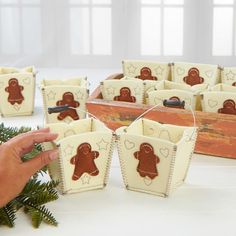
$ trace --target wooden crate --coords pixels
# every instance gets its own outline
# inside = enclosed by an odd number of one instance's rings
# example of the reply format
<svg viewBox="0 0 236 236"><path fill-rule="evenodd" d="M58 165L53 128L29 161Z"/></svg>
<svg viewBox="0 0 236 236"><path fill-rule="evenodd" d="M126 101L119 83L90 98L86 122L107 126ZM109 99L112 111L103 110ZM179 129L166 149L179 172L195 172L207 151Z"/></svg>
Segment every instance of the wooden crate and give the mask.
<svg viewBox="0 0 236 236"><path fill-rule="evenodd" d="M229 115L197 111L195 112L196 120L196 124L199 128L199 131L195 151L197 153L228 158L236 158L236 115ZM102 100L102 96L99 86L90 96L87 102L87 108L89 112L93 114L102 121L110 128L114 130L122 126L127 126L140 115L145 111L151 107L145 104L141 105L123 102L111 101ZM193 126L193 118L191 112L181 109L162 107L157 107L144 116L144 117L163 123L186 126ZM119 79L123 77L123 74L116 74L108 77L107 79Z"/></svg>

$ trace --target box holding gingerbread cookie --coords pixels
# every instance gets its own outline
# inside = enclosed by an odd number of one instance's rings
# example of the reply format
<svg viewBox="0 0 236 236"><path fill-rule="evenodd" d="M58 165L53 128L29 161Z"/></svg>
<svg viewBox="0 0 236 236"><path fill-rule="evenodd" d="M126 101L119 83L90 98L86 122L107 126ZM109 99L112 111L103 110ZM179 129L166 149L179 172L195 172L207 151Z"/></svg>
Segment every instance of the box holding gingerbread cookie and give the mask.
<svg viewBox="0 0 236 236"><path fill-rule="evenodd" d="M51 80L53 79L46 79L42 80L41 85L41 89L43 98L45 118L46 118L46 123L56 123L58 122L69 123L73 121L85 118L86 115L85 110L85 103L87 99L89 94L87 77L75 77L73 78L68 78L63 80L57 79ZM58 114L52 113L48 113L48 108L56 106L63 106L68 105L71 107L65 111L63 111Z"/></svg>
<svg viewBox="0 0 236 236"><path fill-rule="evenodd" d="M1 96L0 109L2 116L6 117L7 116L15 116L32 115L34 108L35 86L35 77L36 73L34 67L28 67L21 69L10 67L0 67L0 90Z"/></svg>
<svg viewBox="0 0 236 236"><path fill-rule="evenodd" d="M235 74L225 69L226 73L223 80L221 76L224 70L216 65L210 65L187 63L168 63L170 64L136 61L123 61L123 72L110 76L92 93L87 102L87 108L90 113L94 114L110 128L114 130L122 126L126 126L130 124L140 115L152 107L159 105L143 117L162 123L184 126L192 126L193 120L191 109L195 112L196 125L199 129L195 150L196 153L229 158L236 158L235 148L236 144L236 92L234 86L224 83L226 77ZM165 106L164 101L166 100L183 101L182 105L178 107ZM127 81L120 83L116 81ZM141 98L144 101L140 102Z"/></svg>

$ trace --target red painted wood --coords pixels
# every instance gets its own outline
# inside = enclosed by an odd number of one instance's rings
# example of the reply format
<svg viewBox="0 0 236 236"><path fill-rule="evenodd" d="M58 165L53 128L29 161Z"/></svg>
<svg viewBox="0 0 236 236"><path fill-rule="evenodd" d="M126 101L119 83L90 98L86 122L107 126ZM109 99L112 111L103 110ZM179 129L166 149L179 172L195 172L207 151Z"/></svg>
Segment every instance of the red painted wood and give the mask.
<svg viewBox="0 0 236 236"><path fill-rule="evenodd" d="M236 115L229 115L196 111L195 114L196 120L196 124L199 128L199 131L195 151L198 153L229 158L236 158ZM106 124L110 128L114 130L122 126L128 125L146 110L150 108L150 106L133 104L124 102L108 101L103 100L99 88L97 88L89 98L87 104L88 111L93 114ZM162 107L158 107L146 114L145 117L162 123L166 123L185 126L193 126L193 118L191 112L181 109ZM121 78L123 74L117 74L108 78Z"/></svg>

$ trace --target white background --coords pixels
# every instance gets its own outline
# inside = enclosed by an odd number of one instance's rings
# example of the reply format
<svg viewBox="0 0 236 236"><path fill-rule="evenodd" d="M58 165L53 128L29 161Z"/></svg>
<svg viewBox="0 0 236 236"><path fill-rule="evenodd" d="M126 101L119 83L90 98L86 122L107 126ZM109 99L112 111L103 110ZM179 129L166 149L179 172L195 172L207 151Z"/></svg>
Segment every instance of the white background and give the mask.
<svg viewBox="0 0 236 236"><path fill-rule="evenodd" d="M236 2L232 0L29 0L0 0L0 61L2 65L19 66L34 64L38 67L65 67L88 68L119 68L122 58L167 61L186 61L219 64L223 66L235 65L236 45L236 23Z"/></svg>

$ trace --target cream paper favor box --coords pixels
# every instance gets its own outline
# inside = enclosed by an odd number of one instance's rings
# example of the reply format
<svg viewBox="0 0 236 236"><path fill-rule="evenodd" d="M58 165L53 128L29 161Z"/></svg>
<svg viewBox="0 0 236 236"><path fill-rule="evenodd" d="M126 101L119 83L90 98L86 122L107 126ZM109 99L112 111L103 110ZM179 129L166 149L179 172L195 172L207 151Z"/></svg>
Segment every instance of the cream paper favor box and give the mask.
<svg viewBox="0 0 236 236"><path fill-rule="evenodd" d="M170 67L168 63L164 63L152 61L148 61L130 60L125 60L123 61L122 62L123 68L123 72L124 76L135 78L143 80L155 80L153 81L162 80L166 80L169 78L170 72Z"/></svg>
<svg viewBox="0 0 236 236"><path fill-rule="evenodd" d="M179 108L190 110L188 109L197 110L201 110L201 102L200 93L208 89L208 84L199 84L192 86L185 84L172 82L170 81L160 81L156 83L155 87L151 88L147 91L146 98L146 103L149 105L155 105L159 104L160 106L163 105L163 101L166 100L184 101L185 105L187 105L188 106L180 107Z"/></svg>
<svg viewBox="0 0 236 236"><path fill-rule="evenodd" d="M230 85L224 84L218 84L211 88L211 91L205 92L202 93L202 105L203 111L208 112L212 112L216 113L227 114L236 115L236 87Z"/></svg>
<svg viewBox="0 0 236 236"><path fill-rule="evenodd" d="M86 113L84 112L86 109L85 104L87 100L89 93L87 86L87 77L79 77L63 80L43 80L41 83L41 89L43 98L44 108L46 123L55 123L60 122L69 123L72 121L81 119L86 117ZM58 114L53 113L51 114L48 113L48 107L63 106L68 104L70 108Z"/></svg>
<svg viewBox="0 0 236 236"><path fill-rule="evenodd" d="M222 67L221 74L221 81L222 83L234 86L236 86L236 67L224 67L223 69Z"/></svg>
<svg viewBox="0 0 236 236"><path fill-rule="evenodd" d="M10 67L0 67L0 90L1 96L0 109L2 116L15 116L32 115L34 110L35 85L35 75L36 75L34 67L28 67L21 69L14 68Z"/></svg>
<svg viewBox="0 0 236 236"><path fill-rule="evenodd" d="M42 145L44 150L49 150L58 147L59 149L59 159L52 162L49 166L49 171L50 175L53 180L59 180L60 182L58 189L63 194L79 192L90 190L103 188L107 183L110 165L114 142L114 133L98 120L91 118L74 121L69 124L61 123L48 124L46 127L50 127L50 131L60 134L55 142L47 142Z"/></svg>
<svg viewBox="0 0 236 236"><path fill-rule="evenodd" d="M129 127L121 127L116 131L118 139L118 149L122 173L124 183L127 189L137 191L158 195L166 198L172 191L183 183L186 177L195 144L197 133L197 129L194 127L186 127L163 124L143 118L133 122Z"/></svg>
<svg viewBox="0 0 236 236"><path fill-rule="evenodd" d="M144 82L140 80L136 80L130 79L132 80L106 80L100 83L102 94L104 100L114 101L127 102L133 103L142 104L144 99Z"/></svg>
<svg viewBox="0 0 236 236"><path fill-rule="evenodd" d="M220 78L220 69L218 65L200 64L191 63L179 62L175 62L177 63L172 63L171 68L172 81L179 83L183 83L187 84L191 86L198 84L208 84L212 86L218 83Z"/></svg>

